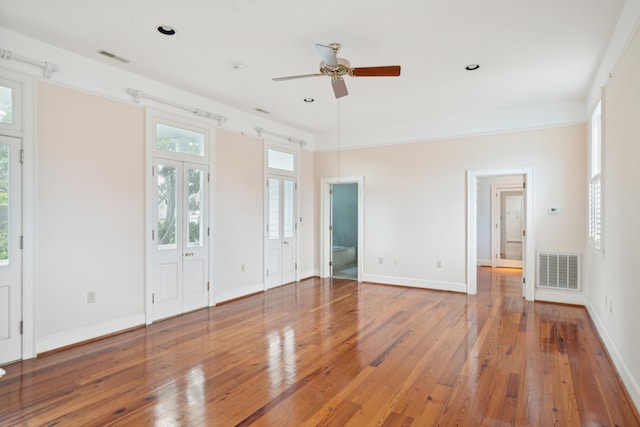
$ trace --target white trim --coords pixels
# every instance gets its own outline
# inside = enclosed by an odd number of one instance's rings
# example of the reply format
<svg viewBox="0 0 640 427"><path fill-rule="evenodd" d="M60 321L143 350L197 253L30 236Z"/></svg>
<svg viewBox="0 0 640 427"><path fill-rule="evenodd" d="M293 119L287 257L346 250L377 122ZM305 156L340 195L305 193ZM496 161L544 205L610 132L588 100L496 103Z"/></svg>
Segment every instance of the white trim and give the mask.
<svg viewBox="0 0 640 427"><path fill-rule="evenodd" d="M480 267L491 267L491 260L484 260L478 259L477 262L477 266Z"/></svg>
<svg viewBox="0 0 640 427"><path fill-rule="evenodd" d="M315 276L319 276L319 273L317 269L309 269L304 271L300 271L298 275L298 281L300 281L311 278Z"/></svg>
<svg viewBox="0 0 640 427"><path fill-rule="evenodd" d="M540 301L564 304L586 306L587 300L586 296L579 291L576 293L570 293L566 292L543 289L536 287L535 298L536 301ZM576 292L575 290L570 292Z"/></svg>
<svg viewBox="0 0 640 427"><path fill-rule="evenodd" d="M467 237L466 284L467 293L473 295L477 294L477 222L478 178L488 176L519 175L524 175L526 208L525 227L526 232L525 249L523 268L523 276L526 281L525 298L530 301L535 300L535 234L533 213L534 209L534 169L530 167L515 168L474 170L467 170Z"/></svg>
<svg viewBox="0 0 640 427"><path fill-rule="evenodd" d="M331 244L329 229L331 215L330 210L330 186L334 184L343 184L354 183L358 184L358 239L357 262L357 279L359 282L363 281L364 245L364 176L354 176L352 177L330 177L321 179L320 192L320 206L321 210L320 219L320 265L319 274L321 278L330 277L331 271L329 267Z"/></svg>
<svg viewBox="0 0 640 427"><path fill-rule="evenodd" d="M99 323L70 330L38 338L37 349L39 353L48 351L89 340L106 335L122 331L126 329L146 324L145 323L145 314L142 312L133 314Z"/></svg>
<svg viewBox="0 0 640 427"><path fill-rule="evenodd" d="M640 386L622 357L610 336L604 324L597 314L597 312L589 302L586 306L588 312L591 317L600 337L616 368L620 377L637 409L640 408Z"/></svg>
<svg viewBox="0 0 640 427"><path fill-rule="evenodd" d="M247 285L228 290L226 290L215 292L214 299L216 304L227 301L257 293L265 292L265 287L264 283L254 283L256 284Z"/></svg>
<svg viewBox="0 0 640 427"><path fill-rule="evenodd" d="M448 291L466 293L467 287L465 283L457 282L426 280L413 278L379 275L365 275L362 280L369 283L411 287L443 291Z"/></svg>

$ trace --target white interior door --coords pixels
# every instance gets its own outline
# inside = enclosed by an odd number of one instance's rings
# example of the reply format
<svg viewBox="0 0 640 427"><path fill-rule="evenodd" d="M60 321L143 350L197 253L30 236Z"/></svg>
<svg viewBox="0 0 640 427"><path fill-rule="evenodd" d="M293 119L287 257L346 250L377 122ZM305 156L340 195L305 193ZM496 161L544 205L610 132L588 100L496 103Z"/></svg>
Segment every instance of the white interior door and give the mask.
<svg viewBox="0 0 640 427"><path fill-rule="evenodd" d="M493 191L494 198L492 220L493 224L492 263L492 267L522 268L524 248L524 226L525 222L524 213L524 193L522 189L504 188L499 188Z"/></svg>
<svg viewBox="0 0 640 427"><path fill-rule="evenodd" d="M0 364L22 359L22 343L20 325L22 318L22 299L21 266L22 262L21 243L21 174L20 161L21 139L5 136L0 136Z"/></svg>
<svg viewBox="0 0 640 427"><path fill-rule="evenodd" d="M152 233L153 260L152 277L152 286L153 320L158 320L203 307L208 306L208 238L209 230L207 222L208 215L206 211L208 188L208 170L206 166L172 160L154 159L153 164L154 185L153 198L154 211L153 216L154 229Z"/></svg>
<svg viewBox="0 0 640 427"><path fill-rule="evenodd" d="M265 285L267 289L296 281L297 263L297 244L296 195L297 191L295 178L283 176L269 175L267 181L266 213L265 262Z"/></svg>

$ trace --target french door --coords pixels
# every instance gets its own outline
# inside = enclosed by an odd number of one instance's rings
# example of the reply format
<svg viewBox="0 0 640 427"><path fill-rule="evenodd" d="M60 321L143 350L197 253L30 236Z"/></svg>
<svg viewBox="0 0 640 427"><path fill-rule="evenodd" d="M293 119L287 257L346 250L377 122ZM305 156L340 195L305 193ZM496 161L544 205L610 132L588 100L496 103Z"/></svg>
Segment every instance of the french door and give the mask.
<svg viewBox="0 0 640 427"><path fill-rule="evenodd" d="M154 184L153 205L152 255L153 259L152 272L152 319L158 320L207 306L209 298L208 271L209 238L208 213L208 169L207 165L155 158L152 171Z"/></svg>
<svg viewBox="0 0 640 427"><path fill-rule="evenodd" d="M21 238L21 166L20 162L21 138L0 135L0 365L9 362L22 359L22 340L20 328L22 317L22 276L21 269L22 261Z"/></svg>
<svg viewBox="0 0 640 427"><path fill-rule="evenodd" d="M297 259L297 241L296 236L297 232L296 217L296 194L297 190L295 178L291 177L272 175L267 175L266 213L265 262L265 285L267 289L296 281Z"/></svg>

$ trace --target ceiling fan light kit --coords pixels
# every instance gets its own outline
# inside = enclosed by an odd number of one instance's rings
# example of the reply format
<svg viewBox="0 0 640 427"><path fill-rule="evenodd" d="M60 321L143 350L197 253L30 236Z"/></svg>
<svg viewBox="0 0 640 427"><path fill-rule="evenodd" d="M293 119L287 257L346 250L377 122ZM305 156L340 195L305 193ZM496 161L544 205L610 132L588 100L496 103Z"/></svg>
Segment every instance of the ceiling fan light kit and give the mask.
<svg viewBox="0 0 640 427"><path fill-rule="evenodd" d="M331 82L335 97L338 98L348 95L348 93L343 76L348 75L352 77L381 77L388 76L395 77L400 76L401 68L399 65L390 66L366 67L352 68L350 62L343 58L338 58L337 54L341 47L340 43L333 43L327 46L316 43L316 47L322 59L319 69L320 73L274 78L273 81L280 81L319 76L330 76Z"/></svg>

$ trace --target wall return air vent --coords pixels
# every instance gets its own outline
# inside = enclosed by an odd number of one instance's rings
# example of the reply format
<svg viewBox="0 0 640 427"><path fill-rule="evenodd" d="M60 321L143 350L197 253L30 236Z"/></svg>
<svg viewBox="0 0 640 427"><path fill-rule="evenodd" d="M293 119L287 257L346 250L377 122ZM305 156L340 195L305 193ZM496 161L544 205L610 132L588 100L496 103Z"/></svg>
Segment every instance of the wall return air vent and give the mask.
<svg viewBox="0 0 640 427"><path fill-rule="evenodd" d="M552 289L557 289L580 290L580 273L581 269L580 262L580 254L550 253L538 253L538 287Z"/></svg>

